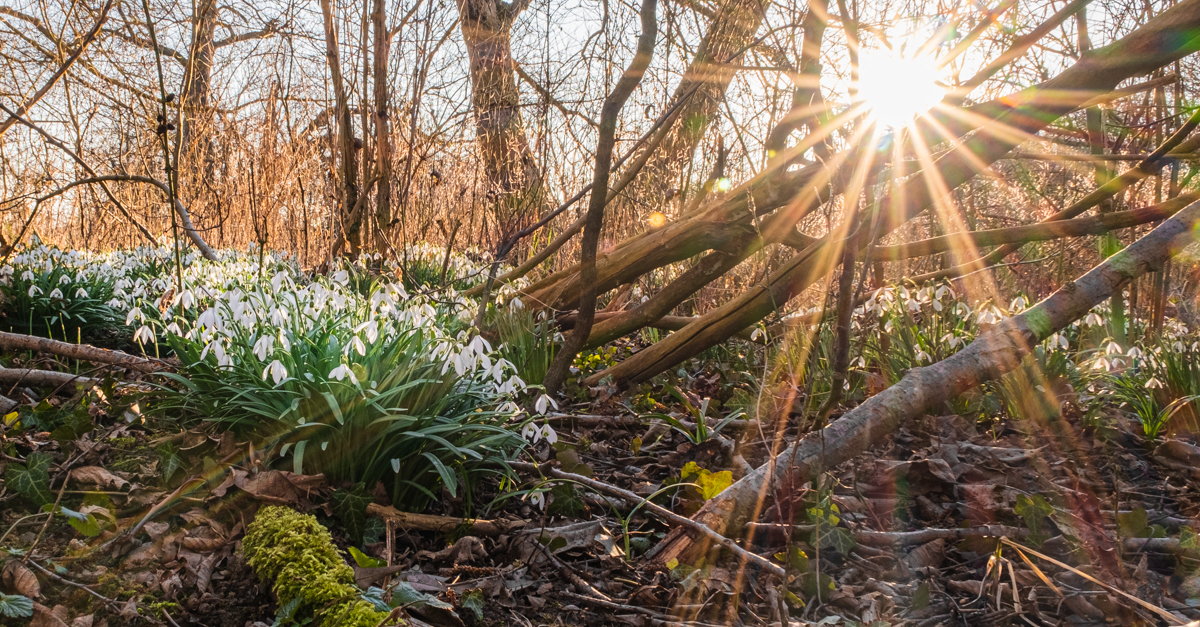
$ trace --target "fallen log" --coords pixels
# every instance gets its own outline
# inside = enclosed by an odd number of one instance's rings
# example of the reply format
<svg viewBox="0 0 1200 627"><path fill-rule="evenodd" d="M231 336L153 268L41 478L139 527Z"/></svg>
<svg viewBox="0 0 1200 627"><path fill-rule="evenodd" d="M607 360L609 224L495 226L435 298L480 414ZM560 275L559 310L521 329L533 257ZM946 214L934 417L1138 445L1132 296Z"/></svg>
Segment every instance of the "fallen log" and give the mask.
<svg viewBox="0 0 1200 627"><path fill-rule="evenodd" d="M367 515L391 521L398 527L402 529L448 533L465 528L470 535L495 536L507 534L520 529L526 525L526 521L516 520L495 520L467 519L427 514L403 512L393 507L372 503L367 506Z"/></svg>
<svg viewBox="0 0 1200 627"><path fill-rule="evenodd" d="M774 459L751 472L705 504L691 519L720 535L741 528L763 508L776 477L789 473L789 485L799 486L863 452L909 420L938 405L1017 368L1032 348L1054 333L1066 327L1118 291L1125 283L1149 271L1160 269L1171 256L1196 239L1196 228L1200 222L1200 201L1185 208L1140 239L1021 314L1002 320L958 353L930 366L911 369L897 384L872 397L825 428L788 447ZM692 564L712 546L687 527L677 527L664 540L654 559L664 562L673 559Z"/></svg>
<svg viewBox="0 0 1200 627"><path fill-rule="evenodd" d="M42 338L29 335L4 332L0 332L0 349L8 350L41 352L94 363L113 365L145 373L152 373L171 369L167 361L131 355L124 352L105 349L84 344L75 344L47 338Z"/></svg>
<svg viewBox="0 0 1200 627"><path fill-rule="evenodd" d="M98 378L74 375L69 373L44 370L0 367L0 383L14 385L18 384L41 387L61 387L73 384L88 387L101 384L102 380Z"/></svg>

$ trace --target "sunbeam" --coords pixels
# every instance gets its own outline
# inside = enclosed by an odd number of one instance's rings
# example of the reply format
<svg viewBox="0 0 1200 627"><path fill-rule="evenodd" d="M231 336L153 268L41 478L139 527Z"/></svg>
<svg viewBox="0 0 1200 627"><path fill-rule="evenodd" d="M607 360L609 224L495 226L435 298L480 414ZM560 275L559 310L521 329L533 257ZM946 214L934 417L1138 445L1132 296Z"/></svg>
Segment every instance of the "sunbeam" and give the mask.
<svg viewBox="0 0 1200 627"><path fill-rule="evenodd" d="M870 117L884 127L895 129L902 128L937 105L945 95L946 90L938 81L937 61L930 55L906 56L903 52L884 49L863 50L858 88L858 96L869 112Z"/></svg>

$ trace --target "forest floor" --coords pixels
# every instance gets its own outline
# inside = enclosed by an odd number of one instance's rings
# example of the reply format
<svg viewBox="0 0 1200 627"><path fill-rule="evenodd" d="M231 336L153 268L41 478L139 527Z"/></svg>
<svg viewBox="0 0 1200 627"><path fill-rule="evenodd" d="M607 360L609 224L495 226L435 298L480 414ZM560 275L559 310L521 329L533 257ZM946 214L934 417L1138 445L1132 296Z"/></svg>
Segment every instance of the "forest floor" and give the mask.
<svg viewBox="0 0 1200 627"><path fill-rule="evenodd" d="M562 480L546 484L549 507L513 497L476 514L496 523L431 532L373 518L388 508L368 507L372 520L350 521L369 529L354 567L358 586L407 595L403 614L412 625L774 625L785 615L790 625L1003 625L1180 624L1200 618L1200 544L1192 527L1200 524L1200 448L1183 436L1148 445L1135 418L1108 407L1098 427L1084 427L1072 413L1038 423L931 415L909 424L819 483L766 495L760 520L737 532L747 549L789 567L787 586L725 554L692 564L665 563L644 556L670 528L644 511ZM59 428L5 438L1 461L9 480L0 494L0 545L7 554L0 589L35 599L34 618L0 618L0 624L86 627L150 624L255 627L274 624L278 610L269 584L259 580L242 556L241 539L259 507L279 504L318 516L344 552L354 546L333 494L348 487L330 485L322 478L263 468L252 443L199 426L185 431L102 401L65 403L52 399L41 410L60 413ZM550 417L559 441L535 445L531 455L541 463L629 490L686 515L698 509L708 493L769 459L770 425L738 420L702 442L660 422L646 423L607 398ZM42 514L10 488L16 479L40 480L60 505L79 519ZM445 494L425 515L463 516L464 501ZM52 461L38 469L28 460L36 451ZM387 495L377 492L365 498L386 507Z"/></svg>

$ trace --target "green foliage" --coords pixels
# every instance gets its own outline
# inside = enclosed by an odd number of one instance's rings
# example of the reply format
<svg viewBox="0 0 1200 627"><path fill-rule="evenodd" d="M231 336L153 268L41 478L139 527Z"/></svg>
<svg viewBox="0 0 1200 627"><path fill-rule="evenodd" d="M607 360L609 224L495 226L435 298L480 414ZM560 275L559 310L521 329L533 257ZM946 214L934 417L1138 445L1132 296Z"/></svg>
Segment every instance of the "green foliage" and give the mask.
<svg viewBox="0 0 1200 627"><path fill-rule="evenodd" d="M44 453L35 452L28 455L25 464L11 463L7 466L5 473L5 481L7 486L35 505L40 506L53 503L55 498L50 489L50 479L48 470L51 462L50 456Z"/></svg>
<svg viewBox="0 0 1200 627"><path fill-rule="evenodd" d="M33 600L22 595L11 595L0 593L0 616L12 618L27 618L33 616Z"/></svg>
<svg viewBox="0 0 1200 627"><path fill-rule="evenodd" d="M687 462L681 471L681 481L695 483L702 499L708 501L730 486L733 481L731 471L721 471L714 473L700 467L694 462Z"/></svg>
<svg viewBox="0 0 1200 627"><path fill-rule="evenodd" d="M107 302L113 299L114 283L110 277L83 269L78 270L66 263L38 264L34 258L24 259L19 253L14 260L11 277L6 281L0 281L0 330L58 339L71 342L80 341L87 343L110 342L125 331L121 323L121 314ZM77 253L48 248L40 249L45 256L57 260Z"/></svg>
<svg viewBox="0 0 1200 627"><path fill-rule="evenodd" d="M559 347L553 339L557 332L550 319L543 314L536 314L513 300L506 306L500 306L493 309L489 324L498 335L498 349L503 358L513 365L518 376L526 383L535 384L543 381Z"/></svg>
<svg viewBox="0 0 1200 627"><path fill-rule="evenodd" d="M312 618L315 625L327 627L374 627L389 615L360 597L361 592L355 587L353 571L338 555L329 533L312 515L303 515L284 507L272 506L261 509L248 528L243 544L243 553L248 563L263 581L274 581L273 590L283 608L290 608L287 618L298 625Z"/></svg>
<svg viewBox="0 0 1200 627"><path fill-rule="evenodd" d="M1030 533L1026 540L1035 547L1039 547L1049 537L1048 533L1049 529L1048 524L1051 516L1054 512L1053 508L1047 500L1041 495L1034 495L1030 497L1023 495L1017 495L1014 509L1015 513L1023 519L1026 527Z"/></svg>
<svg viewBox="0 0 1200 627"><path fill-rule="evenodd" d="M359 483L350 490L336 490L331 497L331 502L333 513L346 529L348 537L355 542L363 543L363 536L366 529L367 517L367 507L372 501L372 496L368 494L363 483Z"/></svg>

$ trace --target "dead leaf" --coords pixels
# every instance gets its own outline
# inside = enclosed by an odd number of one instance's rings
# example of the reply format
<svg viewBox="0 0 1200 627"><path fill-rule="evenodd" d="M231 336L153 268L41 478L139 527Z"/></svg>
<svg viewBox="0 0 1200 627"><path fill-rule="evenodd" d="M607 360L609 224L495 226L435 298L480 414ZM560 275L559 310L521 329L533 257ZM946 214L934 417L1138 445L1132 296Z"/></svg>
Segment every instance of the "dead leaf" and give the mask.
<svg viewBox="0 0 1200 627"><path fill-rule="evenodd" d="M284 471L270 470L251 475L235 472L235 485L241 489L261 500L278 504L291 505L299 504L302 492L305 496L311 491L324 484L324 475L299 475Z"/></svg>
<svg viewBox="0 0 1200 627"><path fill-rule="evenodd" d="M19 561L13 560L6 564L1 577L5 587L27 597L34 599L40 597L40 584L35 574Z"/></svg>
<svg viewBox="0 0 1200 627"><path fill-rule="evenodd" d="M41 604L34 603L34 613L32 619L29 624L29 627L69 627L64 620L66 609L61 606L57 606L52 610Z"/></svg>
<svg viewBox="0 0 1200 627"><path fill-rule="evenodd" d="M85 616L76 617L71 623L71 627L93 627L94 621L94 614L89 614Z"/></svg>
<svg viewBox="0 0 1200 627"><path fill-rule="evenodd" d="M914 461L879 460L876 464L870 483L872 496L882 496L894 494L899 483L904 482L908 487L908 494L913 497L940 491L951 495L953 486L957 483L957 478L945 460L936 458Z"/></svg>
<svg viewBox="0 0 1200 627"><path fill-rule="evenodd" d="M71 473L71 478L80 483L97 486L101 489L107 490L112 489L124 491L130 484L128 481L101 467L97 466L87 466L74 469Z"/></svg>
<svg viewBox="0 0 1200 627"><path fill-rule="evenodd" d="M906 566L915 571L924 568L935 568L940 566L945 556L946 548L944 539L938 539L922 545L910 552L904 559Z"/></svg>
<svg viewBox="0 0 1200 627"><path fill-rule="evenodd" d="M201 553L207 553L218 549L225 545L227 541L222 538L184 537L182 540L182 545L189 550Z"/></svg>

